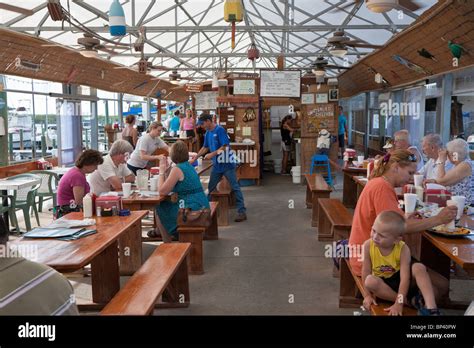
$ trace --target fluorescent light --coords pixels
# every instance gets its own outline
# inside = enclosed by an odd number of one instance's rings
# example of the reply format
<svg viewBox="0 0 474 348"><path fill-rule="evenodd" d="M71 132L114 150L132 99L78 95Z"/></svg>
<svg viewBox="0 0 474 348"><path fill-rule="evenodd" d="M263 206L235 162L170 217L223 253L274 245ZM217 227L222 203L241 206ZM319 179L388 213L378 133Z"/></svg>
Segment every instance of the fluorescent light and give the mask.
<svg viewBox="0 0 474 348"><path fill-rule="evenodd" d="M170 80L170 84L171 83L175 85L179 85L180 83L180 81L178 80Z"/></svg>
<svg viewBox="0 0 474 348"><path fill-rule="evenodd" d="M334 56L339 57L344 57L347 53L347 49L341 48L333 48L329 50L329 53Z"/></svg>

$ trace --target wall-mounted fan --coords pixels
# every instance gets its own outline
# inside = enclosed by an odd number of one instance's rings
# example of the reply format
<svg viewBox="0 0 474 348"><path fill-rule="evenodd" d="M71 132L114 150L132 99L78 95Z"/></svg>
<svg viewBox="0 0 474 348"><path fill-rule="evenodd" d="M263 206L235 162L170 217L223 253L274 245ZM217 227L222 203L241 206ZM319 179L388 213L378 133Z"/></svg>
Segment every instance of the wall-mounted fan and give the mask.
<svg viewBox="0 0 474 348"><path fill-rule="evenodd" d="M333 36L328 39L326 48L327 47L332 55L339 57L343 57L347 52L347 47L372 48L376 49L383 46L378 45L374 45L364 42L360 40L352 40L347 36L343 30L333 32Z"/></svg>
<svg viewBox="0 0 474 348"><path fill-rule="evenodd" d="M320 77L324 77L326 68L327 69L350 69L350 67L348 67L333 65L328 64L328 60L324 59L324 57L320 56L315 60L315 62L311 64L311 71L317 78Z"/></svg>
<svg viewBox="0 0 474 348"><path fill-rule="evenodd" d="M31 10L16 6L10 5L11 4L0 3L0 9L19 13L25 15L30 16L34 14L35 13Z"/></svg>
<svg viewBox="0 0 474 348"><path fill-rule="evenodd" d="M418 5L416 1L408 0L365 0L366 5L369 10L373 12L380 13L387 12L393 9L413 11L417 11L424 6ZM363 0L354 0L343 6L339 6L335 11L345 10L355 5L359 5Z"/></svg>

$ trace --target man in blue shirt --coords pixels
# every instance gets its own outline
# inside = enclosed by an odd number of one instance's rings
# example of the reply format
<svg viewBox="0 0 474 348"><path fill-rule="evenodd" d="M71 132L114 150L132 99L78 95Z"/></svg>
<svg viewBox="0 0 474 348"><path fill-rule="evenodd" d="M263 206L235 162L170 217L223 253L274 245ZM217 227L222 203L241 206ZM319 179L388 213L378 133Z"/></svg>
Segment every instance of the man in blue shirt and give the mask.
<svg viewBox="0 0 474 348"><path fill-rule="evenodd" d="M338 139L339 145L341 152L341 158L343 158L345 149L345 140L348 136L347 125L347 120L343 113L343 107L339 105L338 131Z"/></svg>
<svg viewBox="0 0 474 348"><path fill-rule="evenodd" d="M211 114L202 114L197 123L198 126L203 126L206 130L203 146L195 157L190 160L192 163L205 154L205 159L212 159L213 165L208 186L209 194L216 189L217 185L221 181L222 175L226 177L235 195L238 214L235 221L240 222L247 219L246 210L242 193L236 175L236 166L237 160L230 148L230 143L229 138L225 129L213 122Z"/></svg>

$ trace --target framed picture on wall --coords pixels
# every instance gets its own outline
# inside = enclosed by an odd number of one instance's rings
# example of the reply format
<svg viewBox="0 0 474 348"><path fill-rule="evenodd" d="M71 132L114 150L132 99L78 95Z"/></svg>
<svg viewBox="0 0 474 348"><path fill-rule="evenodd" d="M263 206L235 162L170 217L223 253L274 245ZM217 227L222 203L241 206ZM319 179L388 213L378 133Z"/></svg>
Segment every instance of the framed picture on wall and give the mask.
<svg viewBox="0 0 474 348"><path fill-rule="evenodd" d="M339 97L339 93L338 89L332 89L330 90L329 91L329 101L338 101Z"/></svg>
<svg viewBox="0 0 474 348"><path fill-rule="evenodd" d="M326 93L317 93L316 96L316 103L319 104L323 104L328 103L328 94Z"/></svg>

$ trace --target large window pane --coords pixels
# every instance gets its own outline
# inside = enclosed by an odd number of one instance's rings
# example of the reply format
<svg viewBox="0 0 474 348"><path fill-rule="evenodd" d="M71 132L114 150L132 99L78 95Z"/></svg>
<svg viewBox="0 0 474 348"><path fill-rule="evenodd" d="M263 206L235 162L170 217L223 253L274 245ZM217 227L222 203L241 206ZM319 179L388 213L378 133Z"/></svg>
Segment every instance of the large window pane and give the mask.
<svg viewBox="0 0 474 348"><path fill-rule="evenodd" d="M8 117L8 137L10 161L17 161L32 159L32 143L34 143L33 107L33 96L29 93L8 92L7 95Z"/></svg>

